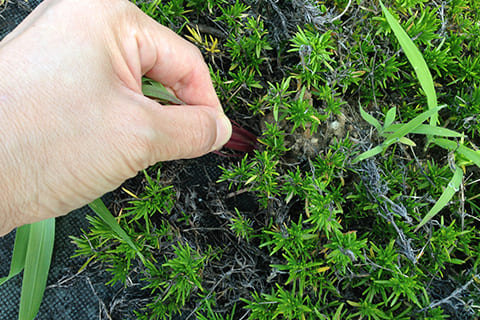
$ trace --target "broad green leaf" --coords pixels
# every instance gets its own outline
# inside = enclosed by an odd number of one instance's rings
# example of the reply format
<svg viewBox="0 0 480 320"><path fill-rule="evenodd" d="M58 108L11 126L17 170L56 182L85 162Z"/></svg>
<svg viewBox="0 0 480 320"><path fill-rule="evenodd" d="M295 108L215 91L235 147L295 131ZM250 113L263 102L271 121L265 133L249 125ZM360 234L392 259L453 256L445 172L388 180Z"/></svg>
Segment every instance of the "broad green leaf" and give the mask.
<svg viewBox="0 0 480 320"><path fill-rule="evenodd" d="M149 81L144 81L144 83L142 83L142 91L145 96L153 97L168 102L181 105L181 104L185 103L179 99L168 91L163 85L157 82Z"/></svg>
<svg viewBox="0 0 480 320"><path fill-rule="evenodd" d="M384 128L385 128L391 125L395 119L396 115L396 107L391 107L393 108L389 109L386 115L385 120Z"/></svg>
<svg viewBox="0 0 480 320"><path fill-rule="evenodd" d="M411 134L419 134L436 136L447 137L456 137L460 138L464 135L455 131L445 128L436 126L432 126L427 124L422 124L410 131ZM394 132L400 129L403 124L393 124L385 128L384 127L384 132Z"/></svg>
<svg viewBox="0 0 480 320"><path fill-rule="evenodd" d="M132 248L133 248L143 263L145 264L145 258L139 250L135 245L129 235L125 232L114 218L110 212L101 199L97 199L90 203L89 206L116 234Z"/></svg>
<svg viewBox="0 0 480 320"><path fill-rule="evenodd" d="M463 178L463 173L462 169L458 166L456 166L454 175L446 188L436 203L422 220L415 230L416 231L425 224L431 219L442 209L446 206L453 196L458 190Z"/></svg>
<svg viewBox="0 0 480 320"><path fill-rule="evenodd" d="M469 148L461 144L459 144L455 141L453 141L446 139L438 138L433 140L433 142L443 148L447 149L451 151L455 151L462 155L471 161L480 168L480 152Z"/></svg>
<svg viewBox="0 0 480 320"><path fill-rule="evenodd" d="M362 161L369 158L374 156L380 153L384 150L384 146L383 145L379 145L374 148L364 152L358 156L353 160L353 163L358 163L356 162Z"/></svg>
<svg viewBox="0 0 480 320"><path fill-rule="evenodd" d="M429 69L420 51L415 45L408 35L395 18L385 7L380 0L380 4L387 20L398 41L414 70L421 86L427 97L428 109L434 109L437 105L437 98L432 77ZM438 123L438 113L433 113L430 119L430 123L433 127Z"/></svg>
<svg viewBox="0 0 480 320"><path fill-rule="evenodd" d="M360 106L360 111L361 115L365 121L367 121L370 125L374 126L377 130L377 131L381 132L382 131L382 127L379 121L375 118L369 114Z"/></svg>
<svg viewBox="0 0 480 320"><path fill-rule="evenodd" d="M30 231L30 225L24 225L16 229L16 233L14 246L10 268L9 274L5 277L0 279L0 285L1 285L10 279L18 274L23 270L25 263L25 258L27 250L28 242Z"/></svg>
<svg viewBox="0 0 480 320"><path fill-rule="evenodd" d="M55 218L45 220L31 224L28 240L28 246L26 250L24 271L19 311L19 319L24 320L34 319L38 311L43 298L49 272L54 243L55 231Z"/></svg>

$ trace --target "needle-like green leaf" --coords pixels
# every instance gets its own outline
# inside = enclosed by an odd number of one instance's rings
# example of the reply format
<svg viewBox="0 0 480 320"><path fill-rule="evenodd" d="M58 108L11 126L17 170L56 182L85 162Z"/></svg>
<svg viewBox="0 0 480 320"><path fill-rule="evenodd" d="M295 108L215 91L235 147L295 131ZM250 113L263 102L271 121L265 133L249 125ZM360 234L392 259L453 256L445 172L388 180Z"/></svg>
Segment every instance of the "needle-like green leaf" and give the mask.
<svg viewBox="0 0 480 320"><path fill-rule="evenodd" d="M15 241L9 274L5 277L0 279L0 285L1 285L10 279L18 274L23 270L25 263L25 258L27 250L28 242L30 231L30 225L25 225L16 229Z"/></svg>
<svg viewBox="0 0 480 320"><path fill-rule="evenodd" d="M380 0L380 4L387 20L398 41L414 70L421 86L427 98L427 104L429 109L434 109L437 105L437 98L432 77L429 69L421 53L405 31L393 16L386 8ZM430 119L430 123L433 127L437 124L438 118L438 113L433 113Z"/></svg>
<svg viewBox="0 0 480 320"><path fill-rule="evenodd" d="M141 261L145 264L145 258L139 250L135 245L129 235L125 232L114 218L110 212L101 199L97 199L90 203L89 206L117 235L131 247L135 250Z"/></svg>
<svg viewBox="0 0 480 320"><path fill-rule="evenodd" d="M416 231L425 224L432 218L442 209L446 206L453 196L458 190L463 178L463 173L462 169L458 166L456 167L454 175L446 188L436 203L422 220L415 230Z"/></svg>
<svg viewBox="0 0 480 320"><path fill-rule="evenodd" d="M19 319L24 320L34 319L38 311L43 298L49 272L54 243L55 231L55 218L47 219L30 225L28 241L28 246L26 249L24 273L23 278L19 311Z"/></svg>

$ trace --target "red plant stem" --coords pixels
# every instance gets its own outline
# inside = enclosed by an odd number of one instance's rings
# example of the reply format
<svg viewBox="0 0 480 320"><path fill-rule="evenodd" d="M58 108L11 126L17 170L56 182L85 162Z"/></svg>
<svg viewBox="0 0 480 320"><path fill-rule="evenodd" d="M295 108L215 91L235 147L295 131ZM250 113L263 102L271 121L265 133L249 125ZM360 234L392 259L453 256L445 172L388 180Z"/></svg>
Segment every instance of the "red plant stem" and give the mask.
<svg viewBox="0 0 480 320"><path fill-rule="evenodd" d="M235 122L231 120L232 124L232 135L230 139L223 147L229 149L236 151L247 153L251 152L257 148L257 144L258 140L257 136L245 129L241 127Z"/></svg>

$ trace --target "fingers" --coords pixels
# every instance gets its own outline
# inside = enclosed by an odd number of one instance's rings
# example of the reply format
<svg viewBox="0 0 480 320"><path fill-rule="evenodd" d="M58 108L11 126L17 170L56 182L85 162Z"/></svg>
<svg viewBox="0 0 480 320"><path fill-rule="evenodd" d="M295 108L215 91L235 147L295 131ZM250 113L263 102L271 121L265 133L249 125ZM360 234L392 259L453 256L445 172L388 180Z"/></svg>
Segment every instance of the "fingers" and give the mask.
<svg viewBox="0 0 480 320"><path fill-rule="evenodd" d="M142 13L140 18L138 18L139 27L141 31L136 37L139 53L140 64L142 67L142 73L148 77L153 79L172 89L178 97L186 103L192 105L203 105L213 107L221 110L221 106L211 81L208 68L199 50L193 45L169 29L159 24Z"/></svg>
<svg viewBox="0 0 480 320"><path fill-rule="evenodd" d="M175 95L187 104L186 106L161 106L156 103L148 102L155 128L158 133L156 146L162 146L161 154L157 154L157 160L162 159L189 158L199 156L221 147L227 142L231 134L231 124L224 113L212 83L208 68L199 50L193 45L169 29L159 24L136 8L138 15L134 20L134 26L128 31L121 34L127 34L127 38L123 38L125 51L130 52L127 56L130 71L135 70L137 81L144 75L161 83L173 91ZM166 140L169 145L163 145Z"/></svg>
<svg viewBox="0 0 480 320"><path fill-rule="evenodd" d="M142 108L144 112L142 116L145 123L138 126L140 135L134 134L139 140L143 140L147 139L147 143L140 142L139 145L147 145L146 156L148 159L146 164L150 165L160 161L191 158L197 157L218 149L226 143L230 136L231 132L231 124L224 114L219 115L217 111L206 106L192 105L184 105L180 106L172 105L161 105L144 97L144 100ZM150 128L146 132L145 128ZM139 155L143 155L140 151Z"/></svg>

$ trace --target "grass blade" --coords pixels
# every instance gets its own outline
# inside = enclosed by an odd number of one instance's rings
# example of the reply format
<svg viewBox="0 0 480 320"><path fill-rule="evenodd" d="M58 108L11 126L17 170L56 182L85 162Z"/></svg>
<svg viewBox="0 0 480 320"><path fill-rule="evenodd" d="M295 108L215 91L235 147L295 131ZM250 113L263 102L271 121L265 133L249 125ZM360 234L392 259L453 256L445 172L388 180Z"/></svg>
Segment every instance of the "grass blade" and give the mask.
<svg viewBox="0 0 480 320"><path fill-rule="evenodd" d="M397 141L401 138L410 133L422 124L423 122L434 114L438 114L438 111L444 106L438 106L423 112L419 115L405 124L403 124L399 127L397 131L387 136L387 139L384 144L388 146L388 145L392 144Z"/></svg>
<svg viewBox="0 0 480 320"><path fill-rule="evenodd" d="M30 225L25 225L18 228L17 227L14 246L12 258L10 268L9 274L5 277L0 279L0 285L1 285L10 279L18 274L23 270L25 263L25 258L27 250L28 242L30 231Z"/></svg>
<svg viewBox="0 0 480 320"><path fill-rule="evenodd" d="M110 212L101 199L97 199L90 203L89 206L117 235L131 247L135 250L142 262L145 264L145 258L139 250L135 245L129 235L125 232L114 218Z"/></svg>
<svg viewBox="0 0 480 320"><path fill-rule="evenodd" d="M22 285L19 313L19 319L26 320L34 319L38 311L43 298L43 294L46 286L50 266L54 243L55 231L55 218L47 219L30 225L28 244L26 251L24 273Z"/></svg>
<svg viewBox="0 0 480 320"><path fill-rule="evenodd" d="M438 112L443 106L438 106L433 109L425 111L407 123L399 125L396 131L389 135L387 137L386 141L380 145L357 156L353 161L353 164L376 155L380 153L387 148L392 144L396 142L407 142L408 145L408 140L402 139L407 134L411 133L422 124L422 122L429 118L433 114ZM392 127L392 125L388 127Z"/></svg>
<svg viewBox="0 0 480 320"><path fill-rule="evenodd" d="M406 56L410 63L413 67L420 84L427 98L427 104L429 109L433 109L437 107L437 98L432 77L429 69L421 53L405 31L393 16L385 7L381 1L379 1L386 18ZM438 119L438 114L436 113L430 117L430 123L432 126L436 126Z"/></svg>
<svg viewBox="0 0 480 320"><path fill-rule="evenodd" d="M453 196L458 190L463 178L463 172L461 168L457 165L454 175L446 188L436 203L422 220L418 226L416 227L415 232L432 218L442 209L446 206Z"/></svg>
<svg viewBox="0 0 480 320"><path fill-rule="evenodd" d="M362 161L369 158L374 156L380 153L384 150L384 146L383 145L379 145L374 148L364 152L358 156L353 160L353 163L358 163L356 162Z"/></svg>
<svg viewBox="0 0 480 320"><path fill-rule="evenodd" d="M455 131L446 128L424 124L422 124L417 127L411 130L410 134L419 134L436 136L447 137L455 137L460 138L464 136L464 135ZM400 129L403 124L392 124L384 129L384 132L394 132Z"/></svg>
<svg viewBox="0 0 480 320"><path fill-rule="evenodd" d="M447 149L451 151L455 151L462 155L471 161L480 168L480 151L476 151L454 141L453 141L446 139L438 138L433 140L434 143L443 148Z"/></svg>
<svg viewBox="0 0 480 320"><path fill-rule="evenodd" d="M369 122L368 123L376 128L378 132L382 132L382 127L379 121L375 118L369 114L360 106L359 105L361 115L365 121Z"/></svg>
<svg viewBox="0 0 480 320"><path fill-rule="evenodd" d="M399 142L405 145L409 146L414 147L416 146L415 142L410 139L409 139L405 137L401 137L400 139L399 137Z"/></svg>
<svg viewBox="0 0 480 320"><path fill-rule="evenodd" d="M384 126L385 128L391 125L395 119L396 115L396 107L391 107L393 108L389 109L385 117L385 122Z"/></svg>

